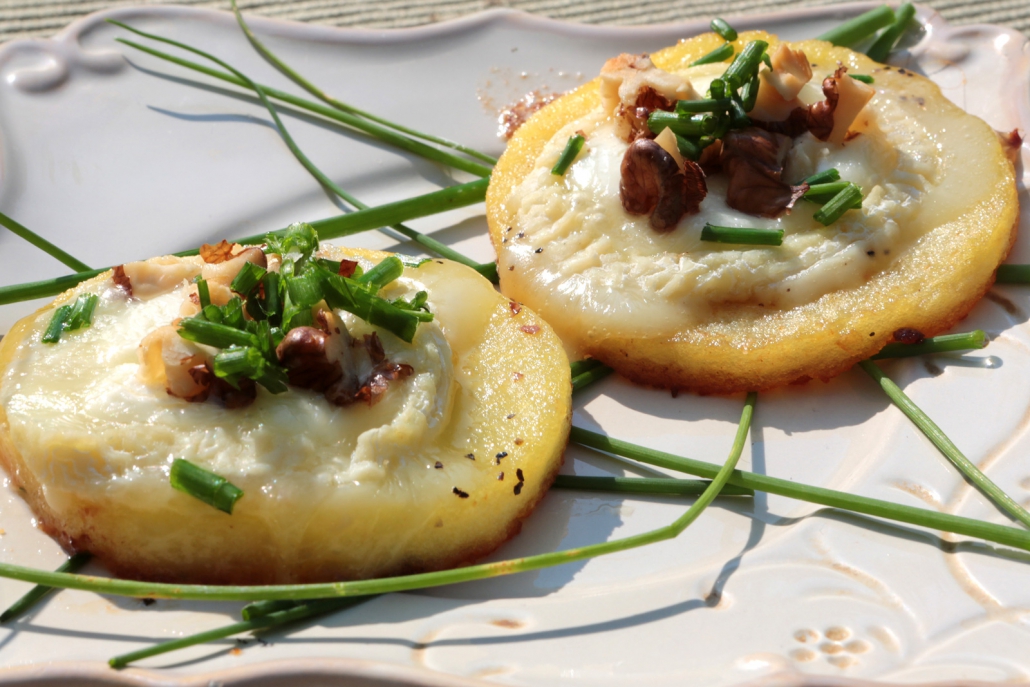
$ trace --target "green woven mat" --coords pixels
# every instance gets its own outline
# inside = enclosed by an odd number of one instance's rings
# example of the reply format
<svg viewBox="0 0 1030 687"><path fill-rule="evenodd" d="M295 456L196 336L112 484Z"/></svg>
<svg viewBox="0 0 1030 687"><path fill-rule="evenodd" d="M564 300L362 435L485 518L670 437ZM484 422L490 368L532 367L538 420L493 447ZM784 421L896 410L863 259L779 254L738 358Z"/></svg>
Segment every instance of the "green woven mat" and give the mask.
<svg viewBox="0 0 1030 687"><path fill-rule="evenodd" d="M266 16L328 25L390 28L412 26L455 18L493 7L508 7L554 18L584 23L633 25L748 13L760 13L799 7L838 4L843 0L671 0L660 3L624 0L379 0L374 3L352 0L240 0L241 8ZM110 7L157 3L228 9L228 0L41 0L0 0L0 41L18 38L50 36L78 17ZM931 0L927 3L953 23L989 23L1006 25L1030 35L1030 0Z"/></svg>

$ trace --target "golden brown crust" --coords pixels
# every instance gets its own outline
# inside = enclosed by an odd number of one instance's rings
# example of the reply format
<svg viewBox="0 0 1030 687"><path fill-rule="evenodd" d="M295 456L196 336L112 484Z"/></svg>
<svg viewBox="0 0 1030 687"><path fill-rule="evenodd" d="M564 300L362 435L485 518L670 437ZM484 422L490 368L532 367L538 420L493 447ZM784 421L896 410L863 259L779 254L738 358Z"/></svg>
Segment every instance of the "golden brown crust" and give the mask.
<svg viewBox="0 0 1030 687"><path fill-rule="evenodd" d="M899 327L911 327L929 336L945 331L959 322L992 286L997 265L1004 259L1015 237L1018 208L1014 172L993 132L980 119L968 118L968 131L983 140L983 168L999 183L958 217L948 218L899 256L889 270L869 274L862 285L827 294L813 303L784 310L753 305L715 305L712 316L698 325L685 326L670 334L649 337L575 331L567 344L604 362L635 383L707 393L725 393L772 388L812 378L829 379L879 351ZM515 212L505 201L533 168L546 143L563 127L599 106L596 79L544 108L516 133L493 173L486 204L491 237L498 254L502 292L525 298L516 274L510 273L501 241L509 227L518 227ZM829 66L840 62L857 73L875 72L878 87L893 87L933 101L939 110L958 113L933 83L912 74L883 69L864 56L818 41L796 44L815 62ZM711 33L652 54L653 63L666 70L681 69L722 42ZM739 37L736 48L753 39L764 39L774 48L780 41L766 33L750 32ZM562 335L560 314L546 311L542 304L529 302L553 320Z"/></svg>

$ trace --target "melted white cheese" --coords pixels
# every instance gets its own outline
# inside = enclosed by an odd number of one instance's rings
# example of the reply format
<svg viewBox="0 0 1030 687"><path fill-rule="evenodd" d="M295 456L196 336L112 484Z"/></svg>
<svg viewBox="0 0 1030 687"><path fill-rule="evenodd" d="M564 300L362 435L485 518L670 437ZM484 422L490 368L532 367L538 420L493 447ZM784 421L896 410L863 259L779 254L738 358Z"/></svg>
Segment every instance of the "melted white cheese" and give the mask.
<svg viewBox="0 0 1030 687"><path fill-rule="evenodd" d="M438 323L422 323L412 345L377 329L389 361L412 365L415 374L401 382L395 382L376 406L356 403L342 408L328 403L322 394L291 387L286 393L274 395L259 387L256 401L247 408L228 409L216 402L188 403L140 381L137 348L145 335L177 318L188 287L186 281L171 291L145 301L127 298L114 288L103 291L90 328L65 333L56 345L39 342L51 312L40 314L0 382L0 404L6 411L12 438L36 476L55 495L67 489L82 492L115 488L119 482L148 478L164 481L173 458L186 458L233 481L247 476L275 486L279 479L299 494L312 487L332 487L346 482L380 483L398 470L405 457L430 442L448 421L455 392L452 350ZM405 276L390 287L387 297L409 297L426 286ZM339 313L356 340L375 329L350 314Z"/></svg>
<svg viewBox="0 0 1030 687"><path fill-rule="evenodd" d="M506 235L504 264L514 266L515 293L532 304L562 332L574 328L593 336L666 334L707 319L714 305L740 303L786 308L814 301L827 292L860 284L874 272L888 267L893 257L933 224L911 221L933 190L944 160L935 134L908 106L904 107L892 95L878 93L866 110L871 124L865 132L842 146L823 142L806 133L796 139L787 159L784 180L796 184L815 172L837 167L843 180L858 183L866 196L861 210L850 211L828 228L812 218L818 206L801 200L792 212L771 220L744 214L726 206L726 177L717 174L707 179L709 192L698 214L684 216L676 230L662 235L650 228L647 217L631 216L623 210L619 194L620 165L628 144L616 136L614 123L599 109L559 130L540 155L533 170L505 201L517 216L518 233ZM778 247L734 246L700 241L704 224L784 230L783 245ZM549 173L570 135L579 129L587 134L585 149L563 177ZM726 65L711 65L686 71L700 92ZM818 72L799 97L809 103L823 98L818 86L827 74Z"/></svg>

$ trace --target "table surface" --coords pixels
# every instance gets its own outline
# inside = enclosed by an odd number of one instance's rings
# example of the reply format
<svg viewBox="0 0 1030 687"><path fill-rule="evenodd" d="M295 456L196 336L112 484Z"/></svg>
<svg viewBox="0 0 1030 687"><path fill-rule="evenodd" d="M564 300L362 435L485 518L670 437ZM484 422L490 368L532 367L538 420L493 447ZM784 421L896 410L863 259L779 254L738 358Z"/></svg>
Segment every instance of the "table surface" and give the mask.
<svg viewBox="0 0 1030 687"><path fill-rule="evenodd" d="M493 7L508 7L563 20L593 24L638 25L711 17L768 12L798 7L840 4L845 0L671 0L659 4L630 0L379 0L375 3L359 0L240 0L239 5L244 10L271 17L337 26L387 28L413 26L460 17ZM229 0L54 0L0 0L0 42L16 38L49 37L80 16L112 7L145 4L178 4L221 9L229 9ZM936 9L948 20L956 24L983 23L1005 25L1030 34L1030 0L928 0L923 3Z"/></svg>

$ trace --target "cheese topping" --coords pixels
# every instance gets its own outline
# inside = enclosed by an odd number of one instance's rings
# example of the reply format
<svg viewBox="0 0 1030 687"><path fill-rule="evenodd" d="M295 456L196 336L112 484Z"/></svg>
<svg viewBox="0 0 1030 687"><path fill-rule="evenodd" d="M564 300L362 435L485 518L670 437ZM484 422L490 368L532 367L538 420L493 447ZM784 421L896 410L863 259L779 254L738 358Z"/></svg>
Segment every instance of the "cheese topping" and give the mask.
<svg viewBox="0 0 1030 687"><path fill-rule="evenodd" d="M787 159L783 180L795 184L816 172L837 167L843 180L858 184L866 195L861 210L850 211L828 228L812 218L819 206L801 200L790 213L771 220L743 214L726 206L726 177L718 173L707 178L709 192L697 214L684 216L675 231L660 235L648 226L648 218L627 215L619 201L620 165L628 144L617 135L617 124L600 108L558 131L541 153L533 170L507 199L521 233L507 235L502 263L514 268L513 294L531 303L561 331L573 328L599 336L609 333L628 335L668 334L708 319L721 304L746 304L785 309L814 301L825 293L862 284L935 224L917 215L961 189L945 190L937 185L946 161L941 140L945 134L914 100L879 91L855 125L863 133L842 145L823 142L806 133L795 140ZM783 245L778 247L729 246L699 240L704 224L784 230ZM579 129L588 135L585 149L563 177L549 171L570 135ZM684 71L699 93L725 68L723 63ZM819 84L829 74L823 69L799 92L803 104L823 99Z"/></svg>
<svg viewBox="0 0 1030 687"><path fill-rule="evenodd" d="M137 347L148 333L175 320L190 287L186 280L172 290L146 300L128 299L117 288L94 288L101 297L90 328L65 334L56 345L39 342L51 313L42 313L18 349L0 384L0 406L5 407L12 437L39 481L61 490L107 490L117 483L150 477L166 481L172 459L182 456L233 481L245 475L274 485L277 476L293 475L293 488L332 487L346 482L379 483L395 473L408 457L433 440L449 420L456 385L451 348L439 323L422 323L412 345L347 313L337 312L356 341L376 330L389 360L414 367L414 375L393 385L374 407L358 402L342 408L328 403L323 394L293 387L276 396L261 388L253 405L230 410L215 402L189 403L168 394L163 387L148 386L140 379ZM402 277L382 291L385 296L409 298L421 289L432 291L410 277ZM372 364L367 361L357 374L366 375Z"/></svg>

